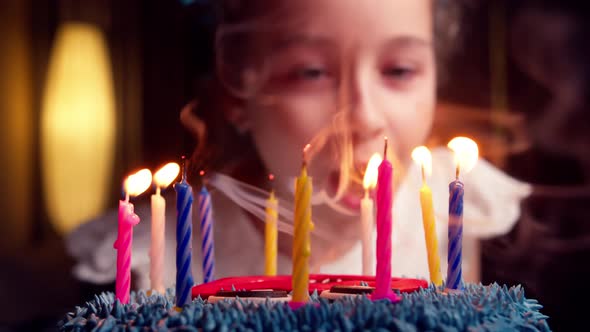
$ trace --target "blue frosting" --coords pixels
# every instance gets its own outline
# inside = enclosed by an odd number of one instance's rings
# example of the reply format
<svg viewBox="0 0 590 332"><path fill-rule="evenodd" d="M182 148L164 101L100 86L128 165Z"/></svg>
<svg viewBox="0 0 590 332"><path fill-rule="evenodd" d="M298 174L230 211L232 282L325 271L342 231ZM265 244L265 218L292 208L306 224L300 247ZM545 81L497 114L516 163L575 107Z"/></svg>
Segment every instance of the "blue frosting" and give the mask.
<svg viewBox="0 0 590 332"><path fill-rule="evenodd" d="M314 294L310 304L293 311L286 303L268 302L260 306L240 299L211 304L199 298L184 306L180 312L174 309L174 290L170 290L164 295L147 296L144 292L132 293L130 304L124 305L116 300L113 293L103 293L67 315L58 325L60 331L143 331L147 329L155 331L308 331L346 331L365 330L384 331L388 330L407 331L551 331L544 316L539 310L543 307L535 300L525 298L523 287L518 286L509 288L495 284L487 286L468 284L462 293L444 294L432 287L409 294L404 294L401 302L394 304L386 300L372 301L365 297L345 297L330 303Z"/></svg>

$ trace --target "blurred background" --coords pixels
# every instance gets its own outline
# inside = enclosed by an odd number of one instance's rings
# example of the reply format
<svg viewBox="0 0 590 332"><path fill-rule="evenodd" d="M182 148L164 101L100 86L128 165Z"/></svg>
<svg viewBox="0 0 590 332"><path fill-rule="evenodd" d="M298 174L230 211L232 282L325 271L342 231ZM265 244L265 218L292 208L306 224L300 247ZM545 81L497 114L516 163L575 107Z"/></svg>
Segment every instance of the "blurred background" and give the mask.
<svg viewBox="0 0 590 332"><path fill-rule="evenodd" d="M88 285L75 280L71 274L73 262L64 249L63 237L80 223L116 206L120 191L120 180L131 170L141 167L155 168L193 150L193 140L178 123L179 110L196 96L212 73L214 16L206 0L124 0L1 0L0 5L0 179L2 185L0 235L0 331L23 331L52 330L63 314L101 290L112 290L114 285ZM585 280L590 273L590 121L588 106L590 71L587 6L560 1L537 0L466 1L459 25L458 49L444 69L446 75L439 92L438 123L441 143L456 133L477 136L485 157L514 177L536 184L534 194L523 203L523 215L510 234L481 242L482 281L524 285L528 297L538 298L553 329L568 330L579 324L583 306L573 304L590 296ZM62 63L75 63L79 68L73 73Z"/></svg>

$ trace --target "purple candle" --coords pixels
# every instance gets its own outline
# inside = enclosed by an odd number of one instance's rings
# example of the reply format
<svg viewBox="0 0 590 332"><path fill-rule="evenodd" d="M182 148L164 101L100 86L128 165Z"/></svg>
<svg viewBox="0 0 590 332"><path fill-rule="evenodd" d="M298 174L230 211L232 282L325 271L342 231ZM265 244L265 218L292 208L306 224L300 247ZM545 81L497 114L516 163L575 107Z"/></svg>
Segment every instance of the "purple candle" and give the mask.
<svg viewBox="0 0 590 332"><path fill-rule="evenodd" d="M448 232L448 260L446 286L448 290L463 290L462 275L462 244L463 222L463 209L464 185L459 179L460 172L465 173L469 171L476 165L479 153L477 144L471 139L464 137L456 137L447 144L449 148L454 151L456 168L455 180L449 184L449 209Z"/></svg>
<svg viewBox="0 0 590 332"><path fill-rule="evenodd" d="M448 264L447 271L446 288L455 290L459 290L463 289L462 282L462 243L463 221L463 205L464 187L462 182L457 179L449 184L449 212L448 235Z"/></svg>
<svg viewBox="0 0 590 332"><path fill-rule="evenodd" d="M174 188L177 194L177 228L176 235L177 241L176 264L177 271L176 278L176 306L180 307L191 302L191 291L194 284L192 273L192 212L193 196L192 187L187 183L186 168L186 161L183 156L183 173L181 181L175 184Z"/></svg>
<svg viewBox="0 0 590 332"><path fill-rule="evenodd" d="M207 283L214 280L214 268L215 264L214 255L214 244L213 223L211 203L211 197L204 184L198 196L199 212L200 226L202 245L202 254L203 282Z"/></svg>

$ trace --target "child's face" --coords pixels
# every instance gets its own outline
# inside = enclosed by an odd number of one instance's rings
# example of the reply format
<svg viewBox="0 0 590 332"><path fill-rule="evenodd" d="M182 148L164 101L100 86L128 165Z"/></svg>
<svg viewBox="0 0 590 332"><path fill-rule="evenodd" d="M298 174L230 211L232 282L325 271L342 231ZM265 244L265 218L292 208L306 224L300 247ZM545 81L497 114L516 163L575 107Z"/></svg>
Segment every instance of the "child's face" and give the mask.
<svg viewBox="0 0 590 332"><path fill-rule="evenodd" d="M435 69L433 52L431 0L289 0L276 27L259 34L261 40L255 43L259 52L256 56L266 64L263 83L247 110L247 122L260 154L268 169L280 179L292 179L300 170L302 150L319 132L333 123L335 114L340 111L351 126L354 169L362 172L371 155L376 152L382 153L384 136L388 137L392 152L402 161L407 161L412 148L422 143L431 127L435 97ZM334 192L338 185L339 163L334 158L335 149L328 144L311 160L310 173L314 178L314 187ZM341 202L352 210L357 208L356 200L347 199ZM358 196L359 186L353 183L347 196ZM253 72L254 79L262 74Z"/></svg>

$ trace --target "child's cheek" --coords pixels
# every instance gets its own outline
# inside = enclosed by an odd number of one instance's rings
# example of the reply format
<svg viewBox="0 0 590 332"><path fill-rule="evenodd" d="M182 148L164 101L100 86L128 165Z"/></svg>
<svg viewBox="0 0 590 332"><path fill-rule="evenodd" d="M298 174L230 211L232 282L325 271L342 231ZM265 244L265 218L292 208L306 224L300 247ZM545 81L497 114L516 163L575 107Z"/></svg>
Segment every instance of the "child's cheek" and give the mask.
<svg viewBox="0 0 590 332"><path fill-rule="evenodd" d="M294 138L296 144L303 146L309 142L323 129L331 124L336 110L333 94L323 94L303 95L299 94L276 98L277 102L271 105L267 105L259 116L265 118L264 122L272 121L283 135L287 135Z"/></svg>
<svg viewBox="0 0 590 332"><path fill-rule="evenodd" d="M411 111L412 115L398 118L395 122L395 127L399 133L400 145L399 147L402 161L409 157L412 149L424 143L430 132L432 125L434 101L426 97L425 99L413 101L408 107Z"/></svg>

